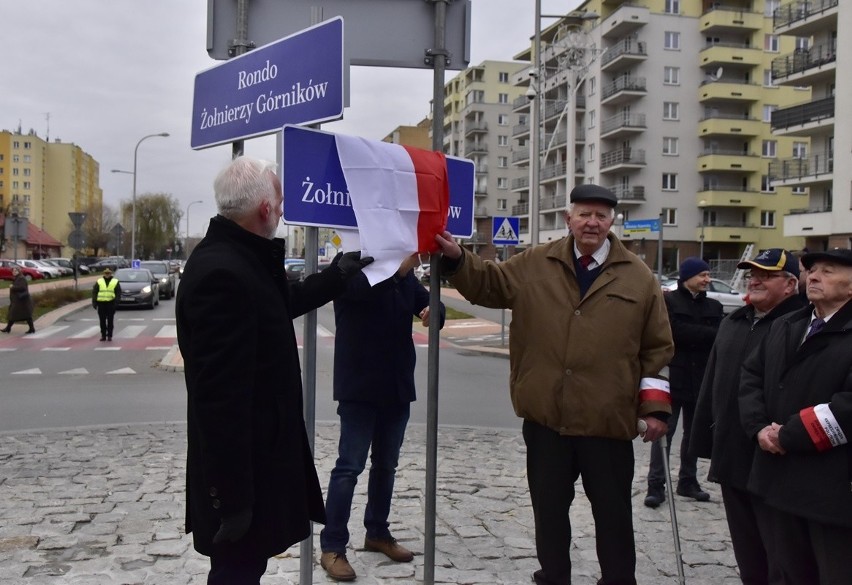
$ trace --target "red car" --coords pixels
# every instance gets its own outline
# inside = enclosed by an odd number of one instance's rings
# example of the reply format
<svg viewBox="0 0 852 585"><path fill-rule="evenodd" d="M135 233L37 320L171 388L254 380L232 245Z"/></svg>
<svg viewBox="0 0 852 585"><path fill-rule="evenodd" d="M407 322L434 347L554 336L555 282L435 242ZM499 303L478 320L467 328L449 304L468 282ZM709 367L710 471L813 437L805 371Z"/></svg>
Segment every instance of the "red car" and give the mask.
<svg viewBox="0 0 852 585"><path fill-rule="evenodd" d="M22 266L11 260L4 259L0 259L0 280L6 280L10 281L14 280L12 273L13 268L17 267L23 273L27 281L42 279L43 275L37 270Z"/></svg>

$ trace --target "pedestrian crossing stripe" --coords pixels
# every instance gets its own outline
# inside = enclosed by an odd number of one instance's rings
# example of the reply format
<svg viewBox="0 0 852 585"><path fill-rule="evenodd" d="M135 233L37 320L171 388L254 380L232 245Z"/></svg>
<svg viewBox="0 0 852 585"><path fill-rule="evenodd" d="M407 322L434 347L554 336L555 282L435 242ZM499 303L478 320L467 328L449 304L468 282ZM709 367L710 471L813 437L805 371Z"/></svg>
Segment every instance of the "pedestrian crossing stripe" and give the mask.
<svg viewBox="0 0 852 585"><path fill-rule="evenodd" d="M73 369L59 372L60 375L85 375L89 373L86 368L77 368Z"/></svg>
<svg viewBox="0 0 852 585"><path fill-rule="evenodd" d="M13 375L38 375L42 374L41 370L38 368L33 368L31 369L24 370L13 372L10 373Z"/></svg>

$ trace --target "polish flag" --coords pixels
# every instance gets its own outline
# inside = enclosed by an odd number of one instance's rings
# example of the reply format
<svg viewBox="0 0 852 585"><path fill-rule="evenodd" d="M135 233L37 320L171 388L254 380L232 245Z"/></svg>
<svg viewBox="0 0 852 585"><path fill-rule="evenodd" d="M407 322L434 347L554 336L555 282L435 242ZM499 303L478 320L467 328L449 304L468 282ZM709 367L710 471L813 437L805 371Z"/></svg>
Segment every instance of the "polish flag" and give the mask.
<svg viewBox="0 0 852 585"><path fill-rule="evenodd" d="M372 285L389 278L397 271L402 260L416 252L429 253L439 249L433 236L446 230L449 206L449 189L446 159L443 153L345 135L336 135L335 139L340 162L357 222L362 255L374 257L375 261L363 271Z"/></svg>

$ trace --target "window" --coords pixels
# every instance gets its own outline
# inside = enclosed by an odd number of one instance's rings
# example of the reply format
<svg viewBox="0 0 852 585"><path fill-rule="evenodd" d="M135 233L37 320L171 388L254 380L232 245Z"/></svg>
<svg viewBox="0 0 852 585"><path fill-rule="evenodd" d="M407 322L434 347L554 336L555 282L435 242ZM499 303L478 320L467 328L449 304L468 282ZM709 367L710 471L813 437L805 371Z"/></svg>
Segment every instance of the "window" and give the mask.
<svg viewBox="0 0 852 585"><path fill-rule="evenodd" d="M508 157L504 156L498 156L497 161L498 159L498 167L501 168L507 168L508 166Z"/></svg>
<svg viewBox="0 0 852 585"><path fill-rule="evenodd" d="M663 146L662 151L663 155L674 156L678 155L678 149L679 145L677 137L663 137Z"/></svg>
<svg viewBox="0 0 852 585"><path fill-rule="evenodd" d="M662 208L663 222L663 226L677 226L677 210L673 208Z"/></svg>
<svg viewBox="0 0 852 585"><path fill-rule="evenodd" d="M771 69L763 69L763 87L776 87L774 83Z"/></svg>
<svg viewBox="0 0 852 585"><path fill-rule="evenodd" d="M12 175L14 176L18 176L19 174L19 170L16 166L15 168L12 168Z"/></svg>
<svg viewBox="0 0 852 585"><path fill-rule="evenodd" d="M498 125L503 126L504 126L508 125L509 117L507 114L499 114L498 117Z"/></svg>
<svg viewBox="0 0 852 585"><path fill-rule="evenodd" d="M772 113L776 110L778 106L776 105L765 104L763 107L763 117L762 122L771 122Z"/></svg>
<svg viewBox="0 0 852 585"><path fill-rule="evenodd" d="M781 0L765 0L764 5L764 16L769 17L773 17L774 13L780 6Z"/></svg>
<svg viewBox="0 0 852 585"><path fill-rule="evenodd" d="M664 69L664 85L679 85L679 75L680 67L665 66Z"/></svg>
<svg viewBox="0 0 852 585"><path fill-rule="evenodd" d="M30 163L31 161L31 155L24 155L23 160L24 163Z"/></svg>
<svg viewBox="0 0 852 585"><path fill-rule="evenodd" d="M593 110L588 113L588 128L594 128L596 124L596 112L597 111Z"/></svg>
<svg viewBox="0 0 852 585"><path fill-rule="evenodd" d="M665 0L665 5L664 12L670 14L680 14L680 0Z"/></svg>
<svg viewBox="0 0 852 585"><path fill-rule="evenodd" d="M663 173L662 178L662 190L667 191L672 191L677 190L677 173Z"/></svg>
<svg viewBox="0 0 852 585"><path fill-rule="evenodd" d="M508 189L508 179L505 177L498 177L497 180L497 188L500 189Z"/></svg>
<svg viewBox="0 0 852 585"><path fill-rule="evenodd" d="M665 31L664 36L664 48L668 50L680 50L680 33L672 31Z"/></svg>
<svg viewBox="0 0 852 585"><path fill-rule="evenodd" d="M20 156L17 154L13 154L12 157L12 162L15 163L19 163L20 161Z"/></svg>
<svg viewBox="0 0 852 585"><path fill-rule="evenodd" d="M771 184L768 175L761 175L761 192L770 193L775 193L775 188Z"/></svg>
<svg viewBox="0 0 852 585"><path fill-rule="evenodd" d="M596 94L596 77L591 76L586 81L587 95L591 96Z"/></svg>
<svg viewBox="0 0 852 585"><path fill-rule="evenodd" d="M15 149L19 149L20 147L20 142L18 141L13 141L13 148Z"/></svg>
<svg viewBox="0 0 852 585"><path fill-rule="evenodd" d="M508 104L509 102L509 97L507 93L499 93L498 96L498 103L503 104Z"/></svg>
<svg viewBox="0 0 852 585"><path fill-rule="evenodd" d="M590 161L594 161L595 159L595 146L597 146L593 143L588 145L587 150L587 160Z"/></svg>
<svg viewBox="0 0 852 585"><path fill-rule="evenodd" d="M508 146L508 136L506 135L498 135L498 145L502 147Z"/></svg>
<svg viewBox="0 0 852 585"><path fill-rule="evenodd" d="M507 72L500 72L499 71L498 76L499 83L508 83L509 81L509 73Z"/></svg>
<svg viewBox="0 0 852 585"><path fill-rule="evenodd" d="M779 52L779 36L771 34L764 34L764 50L768 52Z"/></svg>
<svg viewBox="0 0 852 585"><path fill-rule="evenodd" d="M26 176L31 176L31 169L29 168L24 168L23 171L23 175Z"/></svg>
<svg viewBox="0 0 852 585"><path fill-rule="evenodd" d="M802 186L796 186L791 189L792 194L797 195L806 195L807 193L807 188Z"/></svg>
<svg viewBox="0 0 852 585"><path fill-rule="evenodd" d="M23 189L27 190L31 189L31 185L30 181L24 181L23 184Z"/></svg>
<svg viewBox="0 0 852 585"><path fill-rule="evenodd" d="M809 41L810 41L809 37L796 37L795 42L795 51L806 51L809 47Z"/></svg>
<svg viewBox="0 0 852 585"><path fill-rule="evenodd" d="M762 140L762 156L769 158L775 158L777 149L777 141L773 140Z"/></svg>
<svg viewBox="0 0 852 585"><path fill-rule="evenodd" d="M760 216L760 228L775 228L775 211L761 211Z"/></svg>
<svg viewBox="0 0 852 585"><path fill-rule="evenodd" d="M679 120L679 102L663 102L663 120Z"/></svg>
<svg viewBox="0 0 852 585"><path fill-rule="evenodd" d="M503 211L507 210L507 199L502 199L498 198L497 201L497 207L498 211Z"/></svg>
<svg viewBox="0 0 852 585"><path fill-rule="evenodd" d="M792 152L793 158L802 159L807 158L807 152L808 144L805 142L794 142L793 145Z"/></svg>

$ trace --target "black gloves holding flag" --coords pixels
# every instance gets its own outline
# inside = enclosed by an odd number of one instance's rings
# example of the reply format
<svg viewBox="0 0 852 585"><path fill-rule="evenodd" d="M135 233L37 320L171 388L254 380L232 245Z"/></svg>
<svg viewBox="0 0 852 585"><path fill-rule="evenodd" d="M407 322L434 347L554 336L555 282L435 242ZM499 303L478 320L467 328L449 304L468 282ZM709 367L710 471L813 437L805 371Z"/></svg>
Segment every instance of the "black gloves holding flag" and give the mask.
<svg viewBox="0 0 852 585"><path fill-rule="evenodd" d="M337 270L342 275L344 279L348 279L356 275L366 266L370 264L374 261L373 257L368 256L361 258L361 251L352 251L354 252L339 253L335 256L328 270Z"/></svg>

